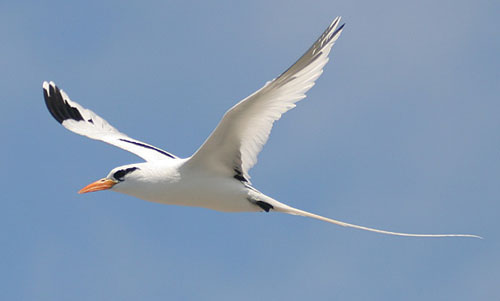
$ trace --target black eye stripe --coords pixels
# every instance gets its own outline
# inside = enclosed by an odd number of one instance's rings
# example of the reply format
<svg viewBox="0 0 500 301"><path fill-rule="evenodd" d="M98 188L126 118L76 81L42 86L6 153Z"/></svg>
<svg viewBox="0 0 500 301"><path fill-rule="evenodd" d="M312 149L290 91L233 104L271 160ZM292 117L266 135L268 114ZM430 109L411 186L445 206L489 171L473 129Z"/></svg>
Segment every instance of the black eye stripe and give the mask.
<svg viewBox="0 0 500 301"><path fill-rule="evenodd" d="M125 179L123 179L125 175L138 169L140 168L134 167L130 167L132 168L123 169L115 172L113 175L114 178L119 181L123 181Z"/></svg>

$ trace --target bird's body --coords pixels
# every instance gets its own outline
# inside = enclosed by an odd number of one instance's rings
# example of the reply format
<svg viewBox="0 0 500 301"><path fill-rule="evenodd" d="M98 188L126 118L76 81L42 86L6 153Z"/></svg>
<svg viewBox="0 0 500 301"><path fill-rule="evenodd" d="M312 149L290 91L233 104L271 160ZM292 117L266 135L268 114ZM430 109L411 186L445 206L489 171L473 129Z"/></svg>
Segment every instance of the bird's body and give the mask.
<svg viewBox="0 0 500 301"><path fill-rule="evenodd" d="M225 212L264 211L275 211L289 214L306 216L343 226L392 235L430 237L459 236L478 237L474 235L460 234L410 234L375 229L346 223L327 218L288 206L260 192L251 185L248 172L256 163L258 154L268 139L273 123L281 117L283 113L295 107L295 103L301 100L323 72L323 68L329 60L328 56L335 42L341 34L344 25L339 26L340 18L338 16L318 39L298 61L278 77L266 83L263 87L228 110L219 124L202 146L189 158L180 158L161 149L129 137L112 126L96 114L73 101L52 82L43 82L43 89L47 108L54 118L66 128L78 134L114 145L142 157L146 162L126 165L115 168L106 177L83 188L80 193L110 189L152 202L174 205L201 207Z"/></svg>
<svg viewBox="0 0 500 301"><path fill-rule="evenodd" d="M259 192L248 184L233 178L215 175L202 169L190 166L186 164L190 159L174 159L170 160L160 160L153 162L148 162L129 165L139 169L130 174L126 181L113 186L113 190L140 198L149 201L165 204L207 208L219 211L229 212L262 211L262 208L254 203L258 201L277 202Z"/></svg>

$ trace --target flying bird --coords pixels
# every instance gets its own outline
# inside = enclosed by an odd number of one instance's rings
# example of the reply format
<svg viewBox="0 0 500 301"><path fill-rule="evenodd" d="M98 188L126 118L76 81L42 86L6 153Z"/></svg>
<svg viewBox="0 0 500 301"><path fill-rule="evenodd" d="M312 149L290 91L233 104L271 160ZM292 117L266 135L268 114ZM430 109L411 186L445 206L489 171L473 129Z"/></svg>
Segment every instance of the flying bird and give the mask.
<svg viewBox="0 0 500 301"><path fill-rule="evenodd" d="M57 87L54 82L43 82L43 89L45 102L50 113L62 126L75 133L119 147L142 158L145 162L120 166L111 170L107 176L84 187L78 193L85 193L106 190L112 190L152 202L175 205L202 207L225 212L246 212L273 211L313 218L337 225L391 235L422 237L445 237L449 236L480 237L475 235L465 234L415 234L386 231L342 222L294 208L269 197L252 186L249 171L257 163L257 156L268 139L273 123L289 110L295 107L297 102L306 97L305 93L312 88L322 72L329 59L328 55L342 32L344 24L339 26L341 18L337 17L298 61L276 78L266 83L263 87L244 99L228 110L216 128L200 148L190 158L180 158L168 152L144 142L134 139L119 131L92 111L71 100L65 92Z"/></svg>

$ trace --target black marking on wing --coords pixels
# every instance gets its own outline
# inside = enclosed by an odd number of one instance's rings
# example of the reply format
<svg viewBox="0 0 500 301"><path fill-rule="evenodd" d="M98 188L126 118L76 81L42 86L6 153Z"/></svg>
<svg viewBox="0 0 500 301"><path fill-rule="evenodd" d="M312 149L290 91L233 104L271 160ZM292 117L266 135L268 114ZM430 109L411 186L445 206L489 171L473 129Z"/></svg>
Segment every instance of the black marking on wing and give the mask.
<svg viewBox="0 0 500 301"><path fill-rule="evenodd" d="M139 146L149 149L154 150L164 155L173 159L177 158L173 155L167 152L149 145L138 142L132 141L125 139L120 138L119 140L125 142L133 144Z"/></svg>
<svg viewBox="0 0 500 301"><path fill-rule="evenodd" d="M138 169L140 168L136 167L131 167L129 168L120 170L114 173L113 176L116 180L121 181L125 180L123 179L125 175Z"/></svg>
<svg viewBox="0 0 500 301"><path fill-rule="evenodd" d="M270 204L266 202L262 201L256 201L255 204L259 206L261 208L266 212L268 212L271 210L269 209L274 209L274 207Z"/></svg>
<svg viewBox="0 0 500 301"><path fill-rule="evenodd" d="M248 182L248 181L243 175L243 174L240 169L236 168L233 169L236 174L233 177L238 180L242 182Z"/></svg>
<svg viewBox="0 0 500 301"><path fill-rule="evenodd" d="M49 92L44 88L44 96L46 105L48 109L51 114L61 125L63 121L68 119L72 119L76 121L84 120L81 114L78 109L69 105L67 101L63 98L59 88L57 86L49 84Z"/></svg>

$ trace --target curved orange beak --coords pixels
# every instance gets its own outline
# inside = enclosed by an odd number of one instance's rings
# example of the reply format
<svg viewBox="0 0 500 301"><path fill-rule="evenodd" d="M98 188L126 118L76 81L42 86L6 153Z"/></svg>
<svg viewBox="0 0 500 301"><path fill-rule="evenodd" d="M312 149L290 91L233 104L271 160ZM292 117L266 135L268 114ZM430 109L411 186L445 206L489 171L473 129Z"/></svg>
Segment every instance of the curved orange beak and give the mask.
<svg viewBox="0 0 500 301"><path fill-rule="evenodd" d="M92 183L81 189L78 193L81 194L85 193L98 191L111 189L114 185L118 183L117 181L111 179L105 178L104 178Z"/></svg>

